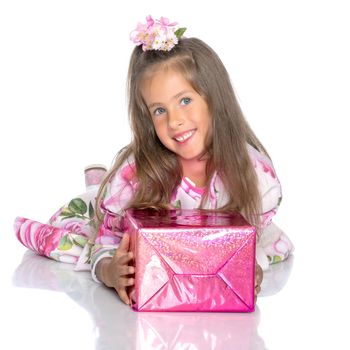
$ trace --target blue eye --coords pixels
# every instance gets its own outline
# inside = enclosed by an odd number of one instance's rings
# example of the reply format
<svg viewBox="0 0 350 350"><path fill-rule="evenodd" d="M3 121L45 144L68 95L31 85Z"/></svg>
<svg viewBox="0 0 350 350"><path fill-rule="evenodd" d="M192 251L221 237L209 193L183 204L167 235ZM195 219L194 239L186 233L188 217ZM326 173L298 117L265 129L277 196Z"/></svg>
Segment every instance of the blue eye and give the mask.
<svg viewBox="0 0 350 350"><path fill-rule="evenodd" d="M190 98L186 97L181 99L181 104L183 105L187 105L193 100Z"/></svg>
<svg viewBox="0 0 350 350"><path fill-rule="evenodd" d="M153 113L153 114L157 116L163 114L165 111L165 109L160 107L158 108L156 108Z"/></svg>

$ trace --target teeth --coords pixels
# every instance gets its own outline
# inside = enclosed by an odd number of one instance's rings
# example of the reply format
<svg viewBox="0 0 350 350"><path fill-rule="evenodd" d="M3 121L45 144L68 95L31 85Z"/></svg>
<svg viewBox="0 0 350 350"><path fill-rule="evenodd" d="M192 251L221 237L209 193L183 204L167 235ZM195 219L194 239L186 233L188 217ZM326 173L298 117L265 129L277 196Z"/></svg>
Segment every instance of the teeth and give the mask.
<svg viewBox="0 0 350 350"><path fill-rule="evenodd" d="M194 131L190 131L181 136L175 138L176 141L183 142L193 135Z"/></svg>

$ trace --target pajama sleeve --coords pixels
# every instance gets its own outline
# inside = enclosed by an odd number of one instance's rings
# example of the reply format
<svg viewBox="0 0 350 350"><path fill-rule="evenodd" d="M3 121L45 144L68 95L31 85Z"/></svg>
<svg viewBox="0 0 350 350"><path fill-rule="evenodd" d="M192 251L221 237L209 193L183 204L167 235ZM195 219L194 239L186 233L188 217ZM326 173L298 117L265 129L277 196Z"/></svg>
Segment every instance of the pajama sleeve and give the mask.
<svg viewBox="0 0 350 350"><path fill-rule="evenodd" d="M136 184L134 180L135 178L135 166L132 159L128 159L110 181L107 186L105 195L101 205L101 209L104 214L104 218L99 228L91 254L91 266L92 278L97 282L101 282L97 279L96 272L96 267L99 261L107 257L113 257L123 235L123 217L124 211L134 194Z"/></svg>
<svg viewBox="0 0 350 350"><path fill-rule="evenodd" d="M261 233L257 245L257 261L262 268L266 270L270 264L276 263L287 259L294 249L293 244L292 243L284 232L271 221L277 211L282 199L281 185L277 176L271 160L266 156L260 153L251 147L249 147L249 153L256 171L258 180L258 185L261 196Z"/></svg>

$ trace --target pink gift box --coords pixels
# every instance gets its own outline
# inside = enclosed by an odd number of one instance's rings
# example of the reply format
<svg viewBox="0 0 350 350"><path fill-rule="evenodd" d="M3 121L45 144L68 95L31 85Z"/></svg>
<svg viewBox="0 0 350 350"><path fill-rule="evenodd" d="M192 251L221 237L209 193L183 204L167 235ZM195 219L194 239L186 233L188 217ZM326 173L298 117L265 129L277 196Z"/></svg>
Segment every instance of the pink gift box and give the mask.
<svg viewBox="0 0 350 350"><path fill-rule="evenodd" d="M256 231L239 213L224 211L194 210L169 210L157 211L148 209L142 210L130 209L126 211L125 222L126 231L130 234L131 246L135 259L135 285L129 291L132 302L132 308L137 311L153 311L250 312L254 311L254 287Z"/></svg>

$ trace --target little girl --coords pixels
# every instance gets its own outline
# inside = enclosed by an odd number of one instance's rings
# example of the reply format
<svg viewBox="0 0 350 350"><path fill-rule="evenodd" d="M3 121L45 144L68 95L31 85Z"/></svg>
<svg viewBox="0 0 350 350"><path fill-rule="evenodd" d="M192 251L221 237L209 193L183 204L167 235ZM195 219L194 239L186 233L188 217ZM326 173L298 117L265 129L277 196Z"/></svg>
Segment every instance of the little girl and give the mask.
<svg viewBox="0 0 350 350"><path fill-rule="evenodd" d="M129 114L133 136L131 143L120 152L113 167L106 174L97 194L94 190L74 199L56 213L47 225L37 223L27 219L17 218L15 227L18 239L28 247L56 260L77 263L76 270L91 268L93 279L115 289L124 303L131 303L125 289L134 284L132 260L133 256L129 249L129 236L122 231L122 221L124 210L128 208L184 208L223 209L240 211L258 230L256 294L260 291L262 272L268 265L286 259L294 248L286 235L271 222L281 201L281 188L271 161L266 151L244 118L233 91L228 73L217 54L200 39L182 37L185 30L165 18L154 20L148 15L146 24L139 24L131 34L131 39L136 45L131 56L128 75Z"/></svg>

